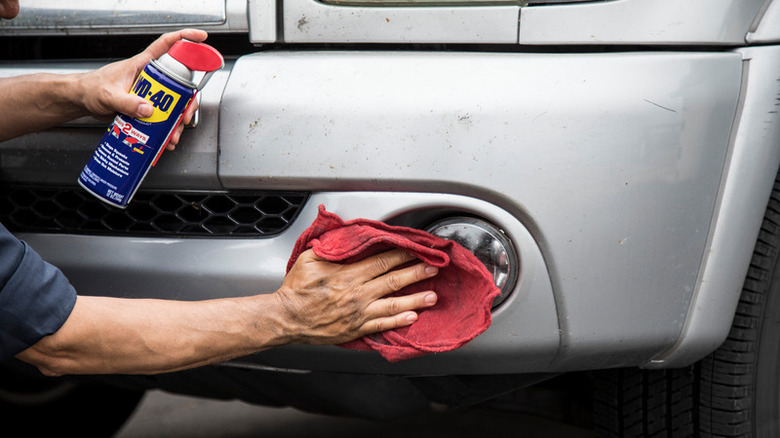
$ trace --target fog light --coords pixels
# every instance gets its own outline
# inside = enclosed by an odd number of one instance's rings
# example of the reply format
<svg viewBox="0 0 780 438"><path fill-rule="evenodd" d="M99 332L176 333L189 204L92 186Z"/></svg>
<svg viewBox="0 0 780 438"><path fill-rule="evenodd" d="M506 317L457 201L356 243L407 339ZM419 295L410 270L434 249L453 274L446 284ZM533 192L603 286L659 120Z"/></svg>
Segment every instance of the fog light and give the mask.
<svg viewBox="0 0 780 438"><path fill-rule="evenodd" d="M427 231L439 237L457 242L476 256L485 266L492 275L496 286L501 289L501 294L494 300L493 307L498 306L509 294L514 287L519 273L519 259L511 242L501 230L489 223L479 219L467 217L454 217L437 222L428 227Z"/></svg>

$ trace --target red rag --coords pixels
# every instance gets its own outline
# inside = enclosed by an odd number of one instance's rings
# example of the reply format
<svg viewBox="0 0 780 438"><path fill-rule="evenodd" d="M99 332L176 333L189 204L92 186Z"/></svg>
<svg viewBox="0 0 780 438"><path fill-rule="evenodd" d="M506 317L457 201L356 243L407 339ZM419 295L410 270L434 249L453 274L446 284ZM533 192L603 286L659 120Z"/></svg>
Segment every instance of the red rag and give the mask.
<svg viewBox="0 0 780 438"><path fill-rule="evenodd" d="M419 319L412 325L367 336L341 345L346 348L361 350L375 350L390 362L394 362L436 352L449 351L460 347L486 330L491 322L491 304L500 292L486 268L472 253L455 242L437 237L424 231L405 227L391 226L381 222L365 219L358 219L345 222L338 216L325 210L320 204L318 216L309 228L298 238L287 267L288 272L302 252L311 248L317 256L332 262L352 263L383 251L395 248L407 250L421 260L439 268L439 273L434 277L403 288L391 296L399 296L431 290L438 294L437 305L419 312Z"/></svg>

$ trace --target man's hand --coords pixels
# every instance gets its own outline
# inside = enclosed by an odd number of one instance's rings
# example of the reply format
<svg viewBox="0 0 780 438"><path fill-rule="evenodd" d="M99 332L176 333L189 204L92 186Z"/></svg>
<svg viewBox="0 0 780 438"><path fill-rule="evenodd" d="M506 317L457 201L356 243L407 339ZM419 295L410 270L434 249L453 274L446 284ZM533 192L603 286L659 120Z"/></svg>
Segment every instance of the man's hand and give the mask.
<svg viewBox="0 0 780 438"><path fill-rule="evenodd" d="M46 375L119 373L124 374L154 374L179 370L219 362L292 343L323 344L339 344L373 333L409 325L417 319L416 310L433 306L437 298L435 292L424 292L401 297L383 297L410 284L436 275L438 269L421 264L395 269L413 260L412 256L400 250L392 250L349 265L334 264L321 260L310 251L303 253L284 280L281 288L274 293L191 302L148 299L122 299L79 295L70 317L57 332L40 340L16 357L37 366Z"/></svg>
<svg viewBox="0 0 780 438"><path fill-rule="evenodd" d="M284 319L283 330L293 343L321 344L334 344L346 342L376 332L388 330L408 325L417 320L415 309L423 309L436 304L436 294L431 291L400 297L383 298L411 284L435 276L438 268L421 263L395 270L394 269L415 259L412 255L400 250L392 250L349 265L333 264L318 258L310 249L299 257L275 295L281 303Z"/></svg>
<svg viewBox="0 0 780 438"><path fill-rule="evenodd" d="M109 64L97 70L83 74L81 81L82 95L82 104L86 111L95 117L102 118L108 117L117 112L125 114L131 117L140 118L151 116L153 112L153 107L147 100L129 92L137 76L149 61L158 58L167 52L175 42L184 39L202 43L207 37L207 33L201 30L187 29L179 31L164 34L139 54L131 58ZM184 126L190 122L197 108L197 101L194 101L189 107L183 117L182 122L172 136L167 148L172 151L178 142Z"/></svg>
<svg viewBox="0 0 780 438"><path fill-rule="evenodd" d="M201 43L208 35L202 30L188 29L164 34L142 52L134 57L107 65L99 69L85 73L63 74L40 73L0 79L0 142L25 134L50 128L71 120L90 115L110 122L113 114L119 112L138 118L149 117L153 112L152 104L129 92L136 77L149 61L161 57L177 40L186 39ZM178 142L184 125L190 122L198 103L193 102L183 116L182 122L169 140L168 149L173 149Z"/></svg>

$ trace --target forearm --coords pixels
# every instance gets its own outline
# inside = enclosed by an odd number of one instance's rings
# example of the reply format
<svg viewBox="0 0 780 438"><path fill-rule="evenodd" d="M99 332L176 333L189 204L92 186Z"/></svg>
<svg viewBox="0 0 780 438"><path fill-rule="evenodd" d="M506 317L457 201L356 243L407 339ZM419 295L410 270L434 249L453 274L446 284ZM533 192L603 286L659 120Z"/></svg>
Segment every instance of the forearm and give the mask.
<svg viewBox="0 0 780 438"><path fill-rule="evenodd" d="M295 343L323 345L339 344L374 333L406 326L417 320L416 310L431 307L436 303L436 293L429 291L396 297L384 297L409 285L436 275L436 268L420 263L395 269L415 259L412 255L400 250L391 250L348 265L325 262L309 250L299 256L278 290L274 293L194 302L79 296L68 318L57 332L40 340L15 357L32 364L48 375L81 374L152 374L175 371L223 361L279 346Z"/></svg>
<svg viewBox="0 0 780 438"><path fill-rule="evenodd" d="M0 142L24 134L56 126L64 122L87 115L98 117L107 117L115 113L120 113L137 118L150 117L154 110L152 105L141 97L128 92L138 74L150 60L159 58L177 41L183 39L199 42L207 39L206 31L186 29L164 34L142 52L131 58L109 64L90 72L55 75L51 74L36 74L0 79ZM178 141L182 126L174 134L170 147ZM186 124L196 107L191 106L191 111L183 118Z"/></svg>
<svg viewBox="0 0 780 438"><path fill-rule="evenodd" d="M43 373L52 375L105 373L122 373L153 374L215 363L287 343L287 337L280 331L283 324L275 319L279 314L273 294L241 298L190 302L178 302L162 300L135 300L80 296L70 317L58 332L43 339L17 357L39 367Z"/></svg>
<svg viewBox="0 0 780 438"><path fill-rule="evenodd" d="M78 99L83 95L81 79L82 74L49 74L41 73L8 78L0 78L0 127L0 142L24 134L52 127L67 121L86 115L87 111Z"/></svg>

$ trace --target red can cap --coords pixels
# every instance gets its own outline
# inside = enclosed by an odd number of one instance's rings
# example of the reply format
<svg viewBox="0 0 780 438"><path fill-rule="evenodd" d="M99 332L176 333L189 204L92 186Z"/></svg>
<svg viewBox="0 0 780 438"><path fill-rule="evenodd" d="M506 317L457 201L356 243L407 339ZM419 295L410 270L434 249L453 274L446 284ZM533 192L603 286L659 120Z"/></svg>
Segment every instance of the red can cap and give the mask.
<svg viewBox="0 0 780 438"><path fill-rule="evenodd" d="M224 60L221 54L215 49L207 44L194 42L185 40L179 40L169 49L168 54L191 70L206 72L210 72L218 70L224 66Z"/></svg>

